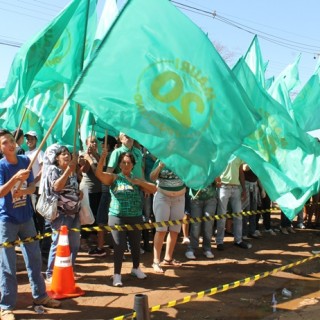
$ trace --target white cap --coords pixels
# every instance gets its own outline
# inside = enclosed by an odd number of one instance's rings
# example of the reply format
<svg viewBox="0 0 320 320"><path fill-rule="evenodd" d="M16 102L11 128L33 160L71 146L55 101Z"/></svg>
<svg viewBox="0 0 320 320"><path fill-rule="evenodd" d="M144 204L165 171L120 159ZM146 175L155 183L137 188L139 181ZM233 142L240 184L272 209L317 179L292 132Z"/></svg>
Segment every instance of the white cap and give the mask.
<svg viewBox="0 0 320 320"><path fill-rule="evenodd" d="M38 136L36 132L37 131L30 130L32 131L28 131L25 135L24 133L24 136L32 136L38 138Z"/></svg>

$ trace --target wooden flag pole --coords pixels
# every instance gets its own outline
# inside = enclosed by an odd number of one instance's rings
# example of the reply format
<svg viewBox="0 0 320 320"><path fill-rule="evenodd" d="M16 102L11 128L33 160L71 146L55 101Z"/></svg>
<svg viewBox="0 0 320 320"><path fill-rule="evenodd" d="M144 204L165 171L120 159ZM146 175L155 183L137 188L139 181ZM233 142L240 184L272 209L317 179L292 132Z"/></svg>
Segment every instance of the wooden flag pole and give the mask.
<svg viewBox="0 0 320 320"><path fill-rule="evenodd" d="M76 143L78 134L78 130L80 123L80 107L81 106L77 105L76 122L74 136L73 147L74 145L73 153L74 158L76 155Z"/></svg>
<svg viewBox="0 0 320 320"><path fill-rule="evenodd" d="M108 138L108 130L105 131L105 132L104 147L107 148Z"/></svg>

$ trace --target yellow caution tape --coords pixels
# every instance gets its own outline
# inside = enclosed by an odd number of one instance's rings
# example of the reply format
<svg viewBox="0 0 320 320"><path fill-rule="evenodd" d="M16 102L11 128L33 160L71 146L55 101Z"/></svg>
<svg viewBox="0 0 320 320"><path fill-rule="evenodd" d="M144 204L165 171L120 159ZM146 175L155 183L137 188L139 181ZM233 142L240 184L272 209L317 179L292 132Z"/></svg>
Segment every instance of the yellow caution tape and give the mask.
<svg viewBox="0 0 320 320"><path fill-rule="evenodd" d="M76 232L84 231L88 232L97 231L107 231L111 232L112 230L121 231L127 231L148 229L152 229L158 227L162 227L194 223L198 223L204 221L206 221L221 220L219 219L238 217L260 214L273 211L272 209L265 209L267 210L245 211L238 213L229 213L218 215L194 218L190 218L186 219L165 221L130 225L116 225L112 227L107 225L94 226L90 227L74 228L69 229ZM0 248L5 248L31 242L40 240L44 238L49 237L53 234L49 233L46 233L44 234L39 234L34 237L18 240L12 242L8 242L0 243Z"/></svg>
<svg viewBox="0 0 320 320"><path fill-rule="evenodd" d="M161 309L167 308L174 307L178 305L183 304L208 296L234 289L240 286L248 283L251 281L256 281L267 277L280 271L286 270L309 261L320 257L320 252L309 257L287 265L276 268L272 270L257 274L253 276L247 277L243 279L232 282L228 284L219 285L219 286L196 293L177 300L171 301L167 303L154 306L149 308L149 312L155 312ZM136 312L120 316L110 319L111 320L116 320L131 319L136 317Z"/></svg>

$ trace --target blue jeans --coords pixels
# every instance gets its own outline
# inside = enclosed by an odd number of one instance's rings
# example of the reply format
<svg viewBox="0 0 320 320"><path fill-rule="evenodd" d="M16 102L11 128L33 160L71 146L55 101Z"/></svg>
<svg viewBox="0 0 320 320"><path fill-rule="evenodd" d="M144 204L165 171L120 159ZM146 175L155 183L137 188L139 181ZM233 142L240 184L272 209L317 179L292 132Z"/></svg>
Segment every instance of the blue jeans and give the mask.
<svg viewBox="0 0 320 320"><path fill-rule="evenodd" d="M0 248L0 286L1 290L0 307L4 310L10 309L11 311L15 307L17 295L17 287L18 287L16 275L16 256L15 247L9 247L7 248ZM41 272L42 262L39 241L33 241L33 242L22 244L21 248L27 271L32 293L33 299L41 299L47 296L45 283ZM14 223L0 221L0 243L15 241L18 237L22 240L29 237L33 237L37 234L34 223L33 217L26 222L21 224L12 224Z"/></svg>
<svg viewBox="0 0 320 320"><path fill-rule="evenodd" d="M199 244L199 238L201 230L203 231L203 252L211 251L211 241L213 233L213 228L214 220L210 221L197 223L192 223L190 226L190 245L188 246L188 250L193 252L198 248ZM206 200L191 200L191 218L200 218L208 216L214 216L215 214L217 203L217 198L211 198Z"/></svg>
<svg viewBox="0 0 320 320"><path fill-rule="evenodd" d="M69 232L68 234L69 244L72 262L73 267L75 264L76 257L78 253L80 245L80 231L73 231L69 229L73 228L80 229L80 223L78 214L74 215L68 215L60 214L52 223L52 241L51 245L48 259L48 263L46 273L47 278L53 277L52 276L58 243L59 233L60 228L64 225L67 226Z"/></svg>
<svg viewBox="0 0 320 320"><path fill-rule="evenodd" d="M232 208L232 213L240 213L242 205L241 202L241 186L222 185L218 190L218 215L227 213L227 207L230 200L231 210ZM233 217L233 227L234 241L239 244L242 240L242 216L240 217ZM217 227L216 244L223 244L224 237L225 233L225 228L226 218L221 219L217 220Z"/></svg>

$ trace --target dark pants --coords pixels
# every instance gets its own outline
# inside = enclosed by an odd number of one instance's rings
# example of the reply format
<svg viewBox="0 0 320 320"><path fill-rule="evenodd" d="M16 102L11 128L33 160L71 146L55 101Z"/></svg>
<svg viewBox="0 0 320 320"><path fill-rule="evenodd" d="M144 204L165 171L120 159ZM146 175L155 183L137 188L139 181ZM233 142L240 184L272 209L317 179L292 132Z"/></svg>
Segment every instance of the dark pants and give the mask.
<svg viewBox="0 0 320 320"><path fill-rule="evenodd" d="M123 256L127 246L127 237L130 245L133 267L138 269L140 261L140 251L141 231L137 230L129 231L122 231L112 230L112 235L114 254L114 274L121 274L122 263L123 261ZM140 224L143 223L142 216L136 217L117 217L109 215L109 226L122 225L127 224L129 225Z"/></svg>
<svg viewBox="0 0 320 320"><path fill-rule="evenodd" d="M261 199L261 206L257 209L263 210L267 210L269 211L265 212L262 214L263 218L263 223L265 230L270 230L271 228L271 214L270 209L271 205L271 201L268 195L266 195L266 197ZM256 216L256 226L260 225L258 223L260 216L258 213Z"/></svg>

